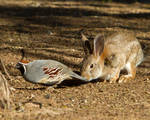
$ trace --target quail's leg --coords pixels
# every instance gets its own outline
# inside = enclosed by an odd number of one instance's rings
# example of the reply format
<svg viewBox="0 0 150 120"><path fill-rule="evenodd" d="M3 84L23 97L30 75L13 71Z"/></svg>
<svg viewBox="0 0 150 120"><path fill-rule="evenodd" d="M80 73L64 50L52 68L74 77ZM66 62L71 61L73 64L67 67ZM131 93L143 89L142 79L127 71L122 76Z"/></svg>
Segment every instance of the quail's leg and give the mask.
<svg viewBox="0 0 150 120"><path fill-rule="evenodd" d="M127 75L124 75L120 77L119 82L120 83L129 81L135 79L136 71L136 65L132 63L127 63L125 69L126 67L126 69L128 73Z"/></svg>

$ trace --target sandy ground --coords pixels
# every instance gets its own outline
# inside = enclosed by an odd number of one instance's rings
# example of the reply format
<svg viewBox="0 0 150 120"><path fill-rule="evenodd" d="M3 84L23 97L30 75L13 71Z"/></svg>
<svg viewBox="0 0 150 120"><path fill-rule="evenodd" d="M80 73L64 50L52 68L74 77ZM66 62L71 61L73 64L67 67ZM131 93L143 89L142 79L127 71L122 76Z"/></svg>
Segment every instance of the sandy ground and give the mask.
<svg viewBox="0 0 150 120"><path fill-rule="evenodd" d="M15 120L58 120L150 120L150 38L150 4L146 4L136 3L132 4L110 3L103 3L96 1L82 1L74 2L76 1L46 0L39 0L35 1L29 0L10 0L8 1L0 0L0 56L3 60L10 74L13 79L8 81L10 85L15 89L11 96L12 101L10 110L4 110L0 109L0 120ZM81 61L83 60L84 54L80 38L80 32L81 28L85 30L88 37L93 37L98 33L103 33L104 35L110 32L123 31L128 31L135 32L136 36L144 48L144 53L146 57L145 61L138 67L137 72L136 79L128 83L119 84L119 83L112 84L98 81L85 84L82 84L73 80L71 81L64 81L61 85L53 87L34 84L25 81L18 70L14 67L21 58L20 48L24 48L26 53L26 59L31 61L37 59L52 59L57 60L67 65L76 71L80 71L81 65Z"/></svg>

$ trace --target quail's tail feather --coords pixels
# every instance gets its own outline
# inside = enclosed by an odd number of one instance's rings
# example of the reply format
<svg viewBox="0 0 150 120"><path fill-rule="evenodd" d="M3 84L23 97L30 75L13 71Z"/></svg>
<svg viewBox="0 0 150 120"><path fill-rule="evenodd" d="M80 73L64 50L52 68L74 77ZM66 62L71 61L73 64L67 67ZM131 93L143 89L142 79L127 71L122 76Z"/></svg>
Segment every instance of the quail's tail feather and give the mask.
<svg viewBox="0 0 150 120"><path fill-rule="evenodd" d="M90 81L83 77L79 75L74 72L71 72L71 77L73 77L79 79L84 82L90 82Z"/></svg>

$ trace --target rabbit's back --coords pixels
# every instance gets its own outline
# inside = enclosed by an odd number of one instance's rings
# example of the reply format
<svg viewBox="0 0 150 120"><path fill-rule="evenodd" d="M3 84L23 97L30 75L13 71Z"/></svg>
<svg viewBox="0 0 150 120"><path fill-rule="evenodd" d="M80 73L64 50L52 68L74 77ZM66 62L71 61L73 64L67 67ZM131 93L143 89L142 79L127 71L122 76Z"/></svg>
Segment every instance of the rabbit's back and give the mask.
<svg viewBox="0 0 150 120"><path fill-rule="evenodd" d="M143 54L141 46L139 42L133 33L127 32L119 32L121 33L116 33L109 36L105 38L105 46L107 49L108 56L107 57L111 56L115 56L119 57L118 56L122 57L122 59L126 64L129 61L134 61L137 66L140 62L141 62L143 58Z"/></svg>

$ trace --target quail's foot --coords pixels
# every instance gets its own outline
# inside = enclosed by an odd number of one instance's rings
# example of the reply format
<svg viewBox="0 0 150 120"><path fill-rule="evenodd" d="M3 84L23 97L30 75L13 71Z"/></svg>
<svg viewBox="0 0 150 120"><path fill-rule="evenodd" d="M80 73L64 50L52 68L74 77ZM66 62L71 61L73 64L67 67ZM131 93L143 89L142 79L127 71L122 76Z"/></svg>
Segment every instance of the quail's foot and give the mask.
<svg viewBox="0 0 150 120"><path fill-rule="evenodd" d="M46 89L46 90L51 91L53 91L57 86L58 85L54 85L52 86L48 86Z"/></svg>

